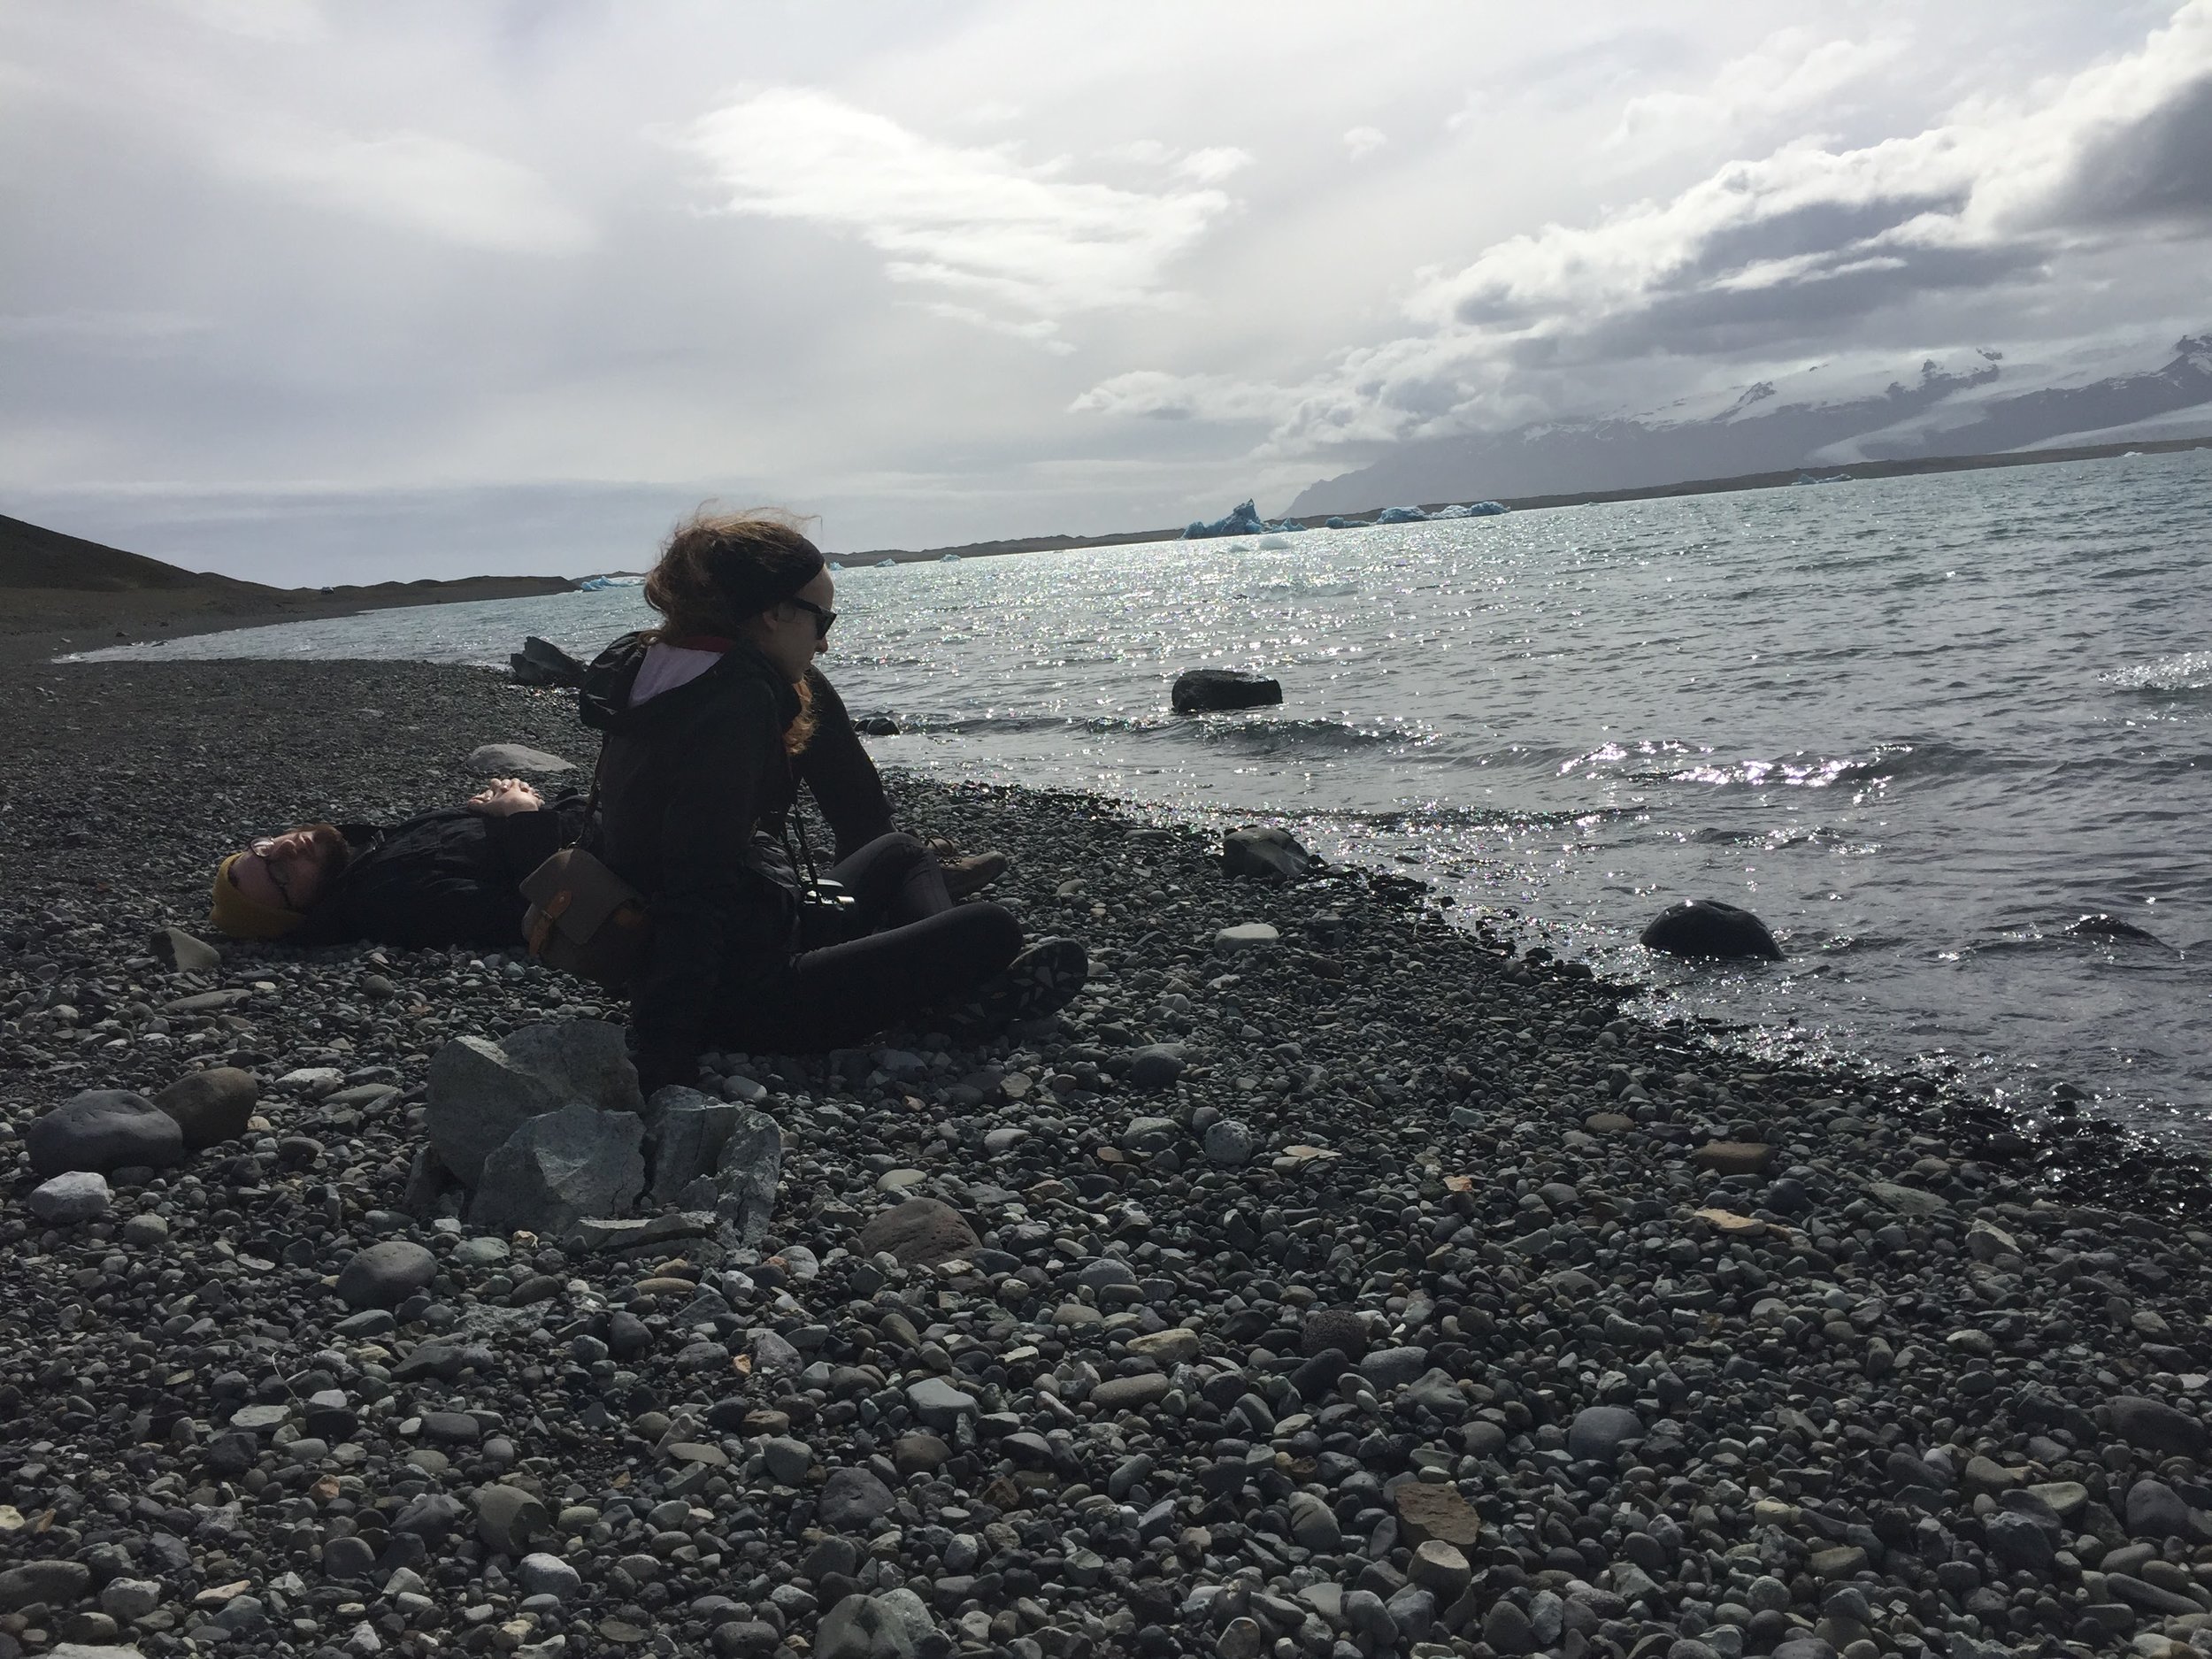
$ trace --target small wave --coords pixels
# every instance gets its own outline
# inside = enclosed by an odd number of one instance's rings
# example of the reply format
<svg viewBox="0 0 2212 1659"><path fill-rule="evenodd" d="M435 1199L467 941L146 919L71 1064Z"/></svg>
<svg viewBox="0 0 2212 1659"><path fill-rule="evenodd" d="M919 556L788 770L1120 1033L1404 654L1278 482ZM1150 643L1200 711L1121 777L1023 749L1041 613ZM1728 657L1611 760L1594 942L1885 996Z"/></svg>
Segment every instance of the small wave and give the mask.
<svg viewBox="0 0 2212 1659"><path fill-rule="evenodd" d="M1776 759L1705 760L1673 770L1632 774L1646 780L1758 787L1778 787L1820 788L1841 785L1881 786L1901 777L1943 777L1968 775L1989 769L1989 757L1960 746L1939 742L1899 742L1877 745L1869 756L1816 757L1801 753Z"/></svg>
<svg viewBox="0 0 2212 1659"><path fill-rule="evenodd" d="M2124 690L2160 693L2212 689L2212 651L2194 651L2116 671L2101 677L2105 682Z"/></svg>
<svg viewBox="0 0 2212 1659"><path fill-rule="evenodd" d="M1263 754L1298 749L1350 750L1419 745L1435 741L1433 734L1386 726L1361 726L1325 719L1156 715L1141 717L983 713L972 715L918 715L901 720L902 730L912 734L1007 735L1054 732L1165 739L1250 749Z"/></svg>

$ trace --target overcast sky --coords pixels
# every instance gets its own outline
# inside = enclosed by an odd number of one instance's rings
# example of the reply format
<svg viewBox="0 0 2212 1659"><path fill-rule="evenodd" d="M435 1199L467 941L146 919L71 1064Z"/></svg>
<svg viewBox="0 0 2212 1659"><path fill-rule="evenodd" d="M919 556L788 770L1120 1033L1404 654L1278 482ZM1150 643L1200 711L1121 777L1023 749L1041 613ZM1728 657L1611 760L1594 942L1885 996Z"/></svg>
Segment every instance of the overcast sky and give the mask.
<svg viewBox="0 0 2212 1659"><path fill-rule="evenodd" d="M0 510L201 567L286 582L638 566L675 516L706 495L816 512L833 549L1181 523L1257 491L1263 510L1400 438L1678 403L1816 363L1888 374L1934 351L2001 348L2009 365L2109 357L2145 366L2178 334L2212 326L2212 0L1923 0L1540 7L1501 4L656 4L652 1L12 0L0 22Z"/></svg>

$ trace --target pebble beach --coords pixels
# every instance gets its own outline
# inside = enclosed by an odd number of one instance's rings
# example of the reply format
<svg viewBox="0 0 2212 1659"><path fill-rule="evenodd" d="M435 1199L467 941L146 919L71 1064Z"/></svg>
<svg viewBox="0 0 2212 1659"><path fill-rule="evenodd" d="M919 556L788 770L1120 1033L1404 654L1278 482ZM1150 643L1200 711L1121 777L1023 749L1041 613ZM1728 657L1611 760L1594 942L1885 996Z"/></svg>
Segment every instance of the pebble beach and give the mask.
<svg viewBox="0 0 2212 1659"><path fill-rule="evenodd" d="M893 778L904 827L1011 856L998 887L1032 930L1087 939L1094 983L1063 1016L976 1045L917 1030L831 1056L710 1056L698 1088L772 1118L783 1150L766 1230L748 1244L673 1210L554 1237L473 1229L418 1179L434 1056L454 1041L622 1016L588 987L506 956L229 944L216 961L151 940L170 926L202 935L211 863L250 836L323 817L390 821L468 794L472 748L518 742L589 764L571 695L424 664L168 663L0 665L12 719L0 738L0 1659L19 1653L914 1655L1714 1659L2212 1652L2212 1495L2203 1170L2132 1145L2064 1102L2034 1133L1922 1077L1755 1062L1692 1027L1640 1019L1638 988L1441 920L1416 882L1343 868L1276 884L1225 876L1217 837L1140 823L1087 796ZM89 1088L181 1101L189 1152L168 1168L119 1168L73 1211L31 1200L36 1121Z"/></svg>

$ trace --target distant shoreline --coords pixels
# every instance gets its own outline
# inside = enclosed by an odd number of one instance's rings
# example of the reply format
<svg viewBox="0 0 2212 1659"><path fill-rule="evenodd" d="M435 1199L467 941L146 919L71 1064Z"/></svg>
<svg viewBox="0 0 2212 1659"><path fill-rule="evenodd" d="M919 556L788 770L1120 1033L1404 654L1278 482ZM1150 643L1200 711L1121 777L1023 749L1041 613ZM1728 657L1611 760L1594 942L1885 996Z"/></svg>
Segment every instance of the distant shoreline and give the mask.
<svg viewBox="0 0 2212 1659"><path fill-rule="evenodd" d="M108 589L0 586L0 663L42 662L68 653L281 623L335 618L379 610L575 592L587 578L477 576L283 590L222 578L188 578L184 586ZM2212 449L2212 434L2201 436L1982 455L1860 463L1823 469L1820 480L1853 481ZM849 570L887 560L901 564L1125 546L1179 541L1183 526L1089 536L1036 536L920 549L875 549L830 555ZM1499 498L1514 511L1793 487L1807 472L1790 469L1723 478L1549 495ZM1336 516L1353 525L1369 524L1382 507ZM1430 511L1452 503L1415 503Z"/></svg>
<svg viewBox="0 0 2212 1659"><path fill-rule="evenodd" d="M1960 457L1938 457L1847 464L1817 469L1819 481L1850 481L2116 457L2130 453L2154 454L2212 449L2212 434L2182 439L2152 440ZM939 561L949 554L964 558L1180 541L1185 526L1169 528L1097 535L1018 538L917 550L882 549L833 555L851 568L887 559L899 563ZM1792 469L1611 489L1495 499L1510 511L1524 511L1580 505L1725 493L1793 486L1813 469ZM1418 505L1425 512L1480 497L1472 494L1446 501L1386 503L1352 512L1327 515L1364 526L1390 506Z"/></svg>

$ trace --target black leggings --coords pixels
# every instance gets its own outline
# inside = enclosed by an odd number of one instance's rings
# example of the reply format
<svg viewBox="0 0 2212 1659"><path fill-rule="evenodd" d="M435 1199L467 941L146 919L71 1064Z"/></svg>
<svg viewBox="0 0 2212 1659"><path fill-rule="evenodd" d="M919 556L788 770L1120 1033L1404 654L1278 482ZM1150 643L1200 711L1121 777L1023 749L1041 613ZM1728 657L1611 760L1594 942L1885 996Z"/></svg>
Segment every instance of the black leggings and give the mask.
<svg viewBox="0 0 2212 1659"><path fill-rule="evenodd" d="M896 833L872 841L827 872L851 890L863 924L879 929L849 942L802 950L768 988L727 1009L716 1039L725 1047L751 1053L807 1053L854 1045L875 1033L956 1001L1005 968L1022 948L1021 927L1010 911L987 901L953 905L934 857L914 837Z"/></svg>

